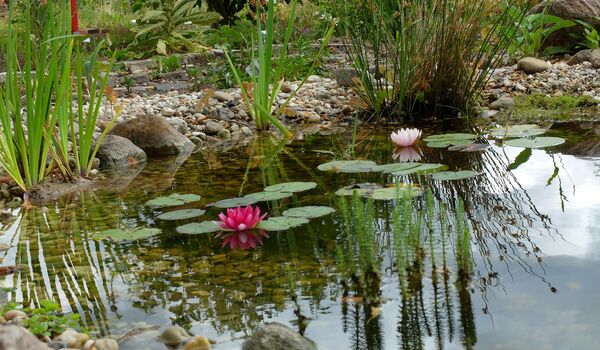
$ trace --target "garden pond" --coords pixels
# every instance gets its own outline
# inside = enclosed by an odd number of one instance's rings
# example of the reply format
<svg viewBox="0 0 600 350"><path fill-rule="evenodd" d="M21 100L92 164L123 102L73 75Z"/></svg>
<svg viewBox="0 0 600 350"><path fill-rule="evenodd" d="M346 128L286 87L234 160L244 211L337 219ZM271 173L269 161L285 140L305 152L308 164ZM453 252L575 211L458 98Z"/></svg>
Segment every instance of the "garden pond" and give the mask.
<svg viewBox="0 0 600 350"><path fill-rule="evenodd" d="M166 349L156 338L158 328L174 323L216 342L215 349L239 349L244 340L266 322L279 322L303 333L323 349L595 349L600 325L600 278L600 158L567 155L575 142L568 131L549 131L550 136L566 137L565 145L533 150L492 143L487 150L476 146L472 153L429 147L422 141L416 148L394 149L387 131L361 131L353 137L352 130L305 136L302 141L284 142L265 136L249 141L245 146L227 151L200 150L188 158L153 160L140 169L129 169L110 178L110 186L77 194L40 207L18 209L3 224L0 242L13 246L0 254L1 264L18 266L18 273L0 278L0 301L13 300L31 307L48 298L60 302L63 310L80 314L82 325L91 333L121 339L121 349ZM273 217L287 209L300 206L328 206L337 210L294 228L225 241L211 233L193 235L177 233L177 226L205 220L216 220L222 209L211 206L216 201L262 191L264 187L292 181L315 182L316 187L282 199L259 203ZM393 233L399 200L374 200L369 215L363 216L366 200L350 199L342 204L335 192L345 186L362 183L391 184L395 182L410 183L424 192L418 201L425 211L436 207L445 217L466 220L466 227L436 222L443 234L426 233L407 265L399 268L397 236ZM405 161L445 164L450 170L473 170L477 176L452 180L434 178L431 174L321 171L317 166L335 159L368 159L383 165ZM345 274L364 268L366 250L376 262L370 286L376 286L375 298L364 295L348 281L360 279ZM154 227L153 235L132 241L97 240L98 233L115 228L130 230ZM175 193L200 195L200 199L175 208L158 208L147 201ZM356 221L370 217L373 237L369 240L344 232L350 212ZM207 210L201 217L177 221L159 220L159 214L181 208Z"/></svg>

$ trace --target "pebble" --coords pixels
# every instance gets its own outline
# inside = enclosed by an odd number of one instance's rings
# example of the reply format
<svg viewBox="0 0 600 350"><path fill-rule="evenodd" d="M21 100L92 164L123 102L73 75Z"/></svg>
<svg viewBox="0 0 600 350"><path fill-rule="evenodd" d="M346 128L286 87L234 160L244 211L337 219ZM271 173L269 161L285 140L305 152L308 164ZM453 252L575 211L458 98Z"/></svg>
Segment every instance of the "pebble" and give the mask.
<svg viewBox="0 0 600 350"><path fill-rule="evenodd" d="M210 341L206 338L202 336L195 336L191 339L183 346L182 350L210 350L211 346Z"/></svg>
<svg viewBox="0 0 600 350"><path fill-rule="evenodd" d="M211 97L220 102L225 102L229 101L233 99L233 95L230 93L223 91L216 91L213 95L213 96Z"/></svg>
<svg viewBox="0 0 600 350"><path fill-rule="evenodd" d="M211 120L210 120L205 124L205 128L204 130L207 135L217 135L220 131L224 129L223 125L215 121Z"/></svg>
<svg viewBox="0 0 600 350"><path fill-rule="evenodd" d="M163 343L169 346L177 347L191 337L186 330L179 326L168 326L163 332L159 338Z"/></svg>
<svg viewBox="0 0 600 350"><path fill-rule="evenodd" d="M20 310L10 310L4 314L4 318L8 321L13 321L18 322L22 320L28 319L28 315L24 312Z"/></svg>
<svg viewBox="0 0 600 350"><path fill-rule="evenodd" d="M222 140L226 141L230 139L231 137L231 132L228 130L223 128L217 133L217 137Z"/></svg>
<svg viewBox="0 0 600 350"><path fill-rule="evenodd" d="M89 340L89 336L85 334L77 332L76 330L69 328L59 335L53 339L55 342L59 342L69 348L74 348L78 349L82 348L85 343Z"/></svg>
<svg viewBox="0 0 600 350"><path fill-rule="evenodd" d="M82 350L118 350L119 348L118 342L116 340L109 338L101 338L103 339L93 340L88 340L83 347Z"/></svg>

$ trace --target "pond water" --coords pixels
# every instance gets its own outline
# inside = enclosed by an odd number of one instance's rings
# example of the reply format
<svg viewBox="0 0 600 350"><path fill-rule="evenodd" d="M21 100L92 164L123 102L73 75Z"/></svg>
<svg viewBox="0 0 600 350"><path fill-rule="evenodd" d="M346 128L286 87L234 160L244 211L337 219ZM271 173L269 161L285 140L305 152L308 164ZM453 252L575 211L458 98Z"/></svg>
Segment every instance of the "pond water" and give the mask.
<svg viewBox="0 0 600 350"><path fill-rule="evenodd" d="M18 273L2 278L0 286L10 288L0 298L35 306L43 299L59 300L64 310L79 313L83 324L93 333L118 337L134 329L177 324L217 342L216 349L239 349L244 340L265 322L276 321L300 330L296 308L307 319L305 335L324 349L595 349L600 328L600 278L600 188L599 159L577 157L561 153L567 146L532 151L528 158L522 148L493 146L485 151L467 153L428 148L423 144L413 153L395 154L386 132L363 131L357 137L358 145L351 149L352 132L305 136L302 142L285 143L266 137L250 141L246 146L228 151L199 151L187 159L166 159L149 163L144 168L117 175L109 189L91 191L38 208L17 210L13 219L4 222L0 243L10 243L14 247L0 255L2 265L18 265ZM408 283L397 263L391 229L396 201L376 201L373 205L374 236L371 247L376 257L381 293L375 301L340 283L349 267L341 265L340 252L356 243L343 234L344 220L335 191L346 185L367 182L384 184L396 181L415 184L432 192L433 206L454 215L458 197L462 200L470 234L466 248L469 256L460 255L460 236L425 237L419 271ZM315 181L318 187L280 201L260 205L272 215L299 205L326 205L339 209L335 214L312 220L309 224L283 232L271 232L256 242L257 249L233 250L213 235L185 235L175 232L177 224L215 219L220 210L208 206L218 200L260 191L266 186L288 181ZM458 181L436 181L425 175L347 174L317 171L317 165L353 154L383 164L409 159L445 164L452 170L475 170L481 175ZM173 193L195 193L203 197L185 208L209 208L203 218L174 223L156 219L164 210L146 206L148 200ZM160 227L162 234L131 242L95 241L90 235L108 228ZM166 349L155 339L156 331L123 338L122 349ZM460 276L460 266L471 266L472 275Z"/></svg>

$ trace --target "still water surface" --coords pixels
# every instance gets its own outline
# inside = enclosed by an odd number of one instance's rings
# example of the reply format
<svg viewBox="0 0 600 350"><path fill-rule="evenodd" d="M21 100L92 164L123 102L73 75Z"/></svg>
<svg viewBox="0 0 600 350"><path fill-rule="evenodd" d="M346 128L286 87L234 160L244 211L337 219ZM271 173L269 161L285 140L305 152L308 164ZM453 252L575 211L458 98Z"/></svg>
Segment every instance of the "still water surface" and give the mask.
<svg viewBox="0 0 600 350"><path fill-rule="evenodd" d="M176 323L216 341L218 349L239 349L243 340L264 323L275 320L298 330L292 294L298 295L300 310L310 319L305 334L323 349L595 349L600 328L600 176L599 158L568 156L569 145L550 150L534 150L528 160L511 171L507 169L524 149L494 146L483 152L467 153L428 148L423 145L413 153L396 155L386 135L360 134L354 156L384 164L410 158L423 162L447 164L451 170L474 170L482 173L475 178L449 182L434 181L427 176L410 175L397 178L379 174L336 174L317 171L318 164L351 155L349 133L306 137L304 141L286 144L267 138L252 140L244 147L227 151L199 151L187 159L156 160L135 171L119 174L109 189L91 191L39 208L17 211L13 220L5 222L0 242L15 246L0 256L2 265L19 265L19 273L0 279L2 286L15 289L2 297L32 306L49 297L60 302L65 310L80 313L83 324L95 333L117 337L132 329ZM285 181L317 181L318 188L264 207L274 215L288 207L303 205L339 205L334 193L339 187L362 182L390 183L394 181L409 182L431 189L437 202L445 203L452 208L456 198L463 198L471 230L471 252L475 271L467 284L457 282L455 273L446 280L425 272L418 289L402 298L386 230L393 202L375 203L382 264L381 302L374 306L341 295L336 250L342 228L339 212L288 232L270 233L256 249L232 251L212 235L186 236L175 233L176 224L161 222L155 217L163 211L144 205L150 199L169 193L197 193L203 200L186 206L203 208L217 200L260 191L266 186ZM159 227L164 233L145 240L117 243L90 239L91 233L113 228ZM155 338L156 332L149 331L124 340L122 349L165 349ZM201 220L216 218L217 210L211 207Z"/></svg>

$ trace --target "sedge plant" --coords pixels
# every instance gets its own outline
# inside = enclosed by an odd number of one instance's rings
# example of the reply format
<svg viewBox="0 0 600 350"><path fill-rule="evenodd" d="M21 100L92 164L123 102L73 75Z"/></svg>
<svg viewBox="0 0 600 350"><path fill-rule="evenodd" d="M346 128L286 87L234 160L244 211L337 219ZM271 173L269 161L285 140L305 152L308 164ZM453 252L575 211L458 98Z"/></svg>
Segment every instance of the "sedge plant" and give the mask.
<svg viewBox="0 0 600 350"><path fill-rule="evenodd" d="M292 0L290 4L290 13L281 50L278 56L275 55L274 29L275 25L275 0L269 0L266 9L266 24L262 23L260 13L257 17L257 33L256 48L252 50L252 67L257 61L257 69L253 69L250 82L243 82L242 74L235 65L229 52L225 49L225 54L236 81L240 87L243 100L253 119L258 130L267 130L272 123L285 136L291 136L290 132L278 119L287 105L305 83L307 79L314 71L316 67L315 63L311 65L305 77L282 105L275 107L277 98L284 80L285 72L285 65L279 64L287 58L289 45L295 19L298 0ZM335 28L335 22L332 21L322 41L316 56L315 62L321 57L325 51L328 42ZM259 13L265 9L257 2L257 9Z"/></svg>

